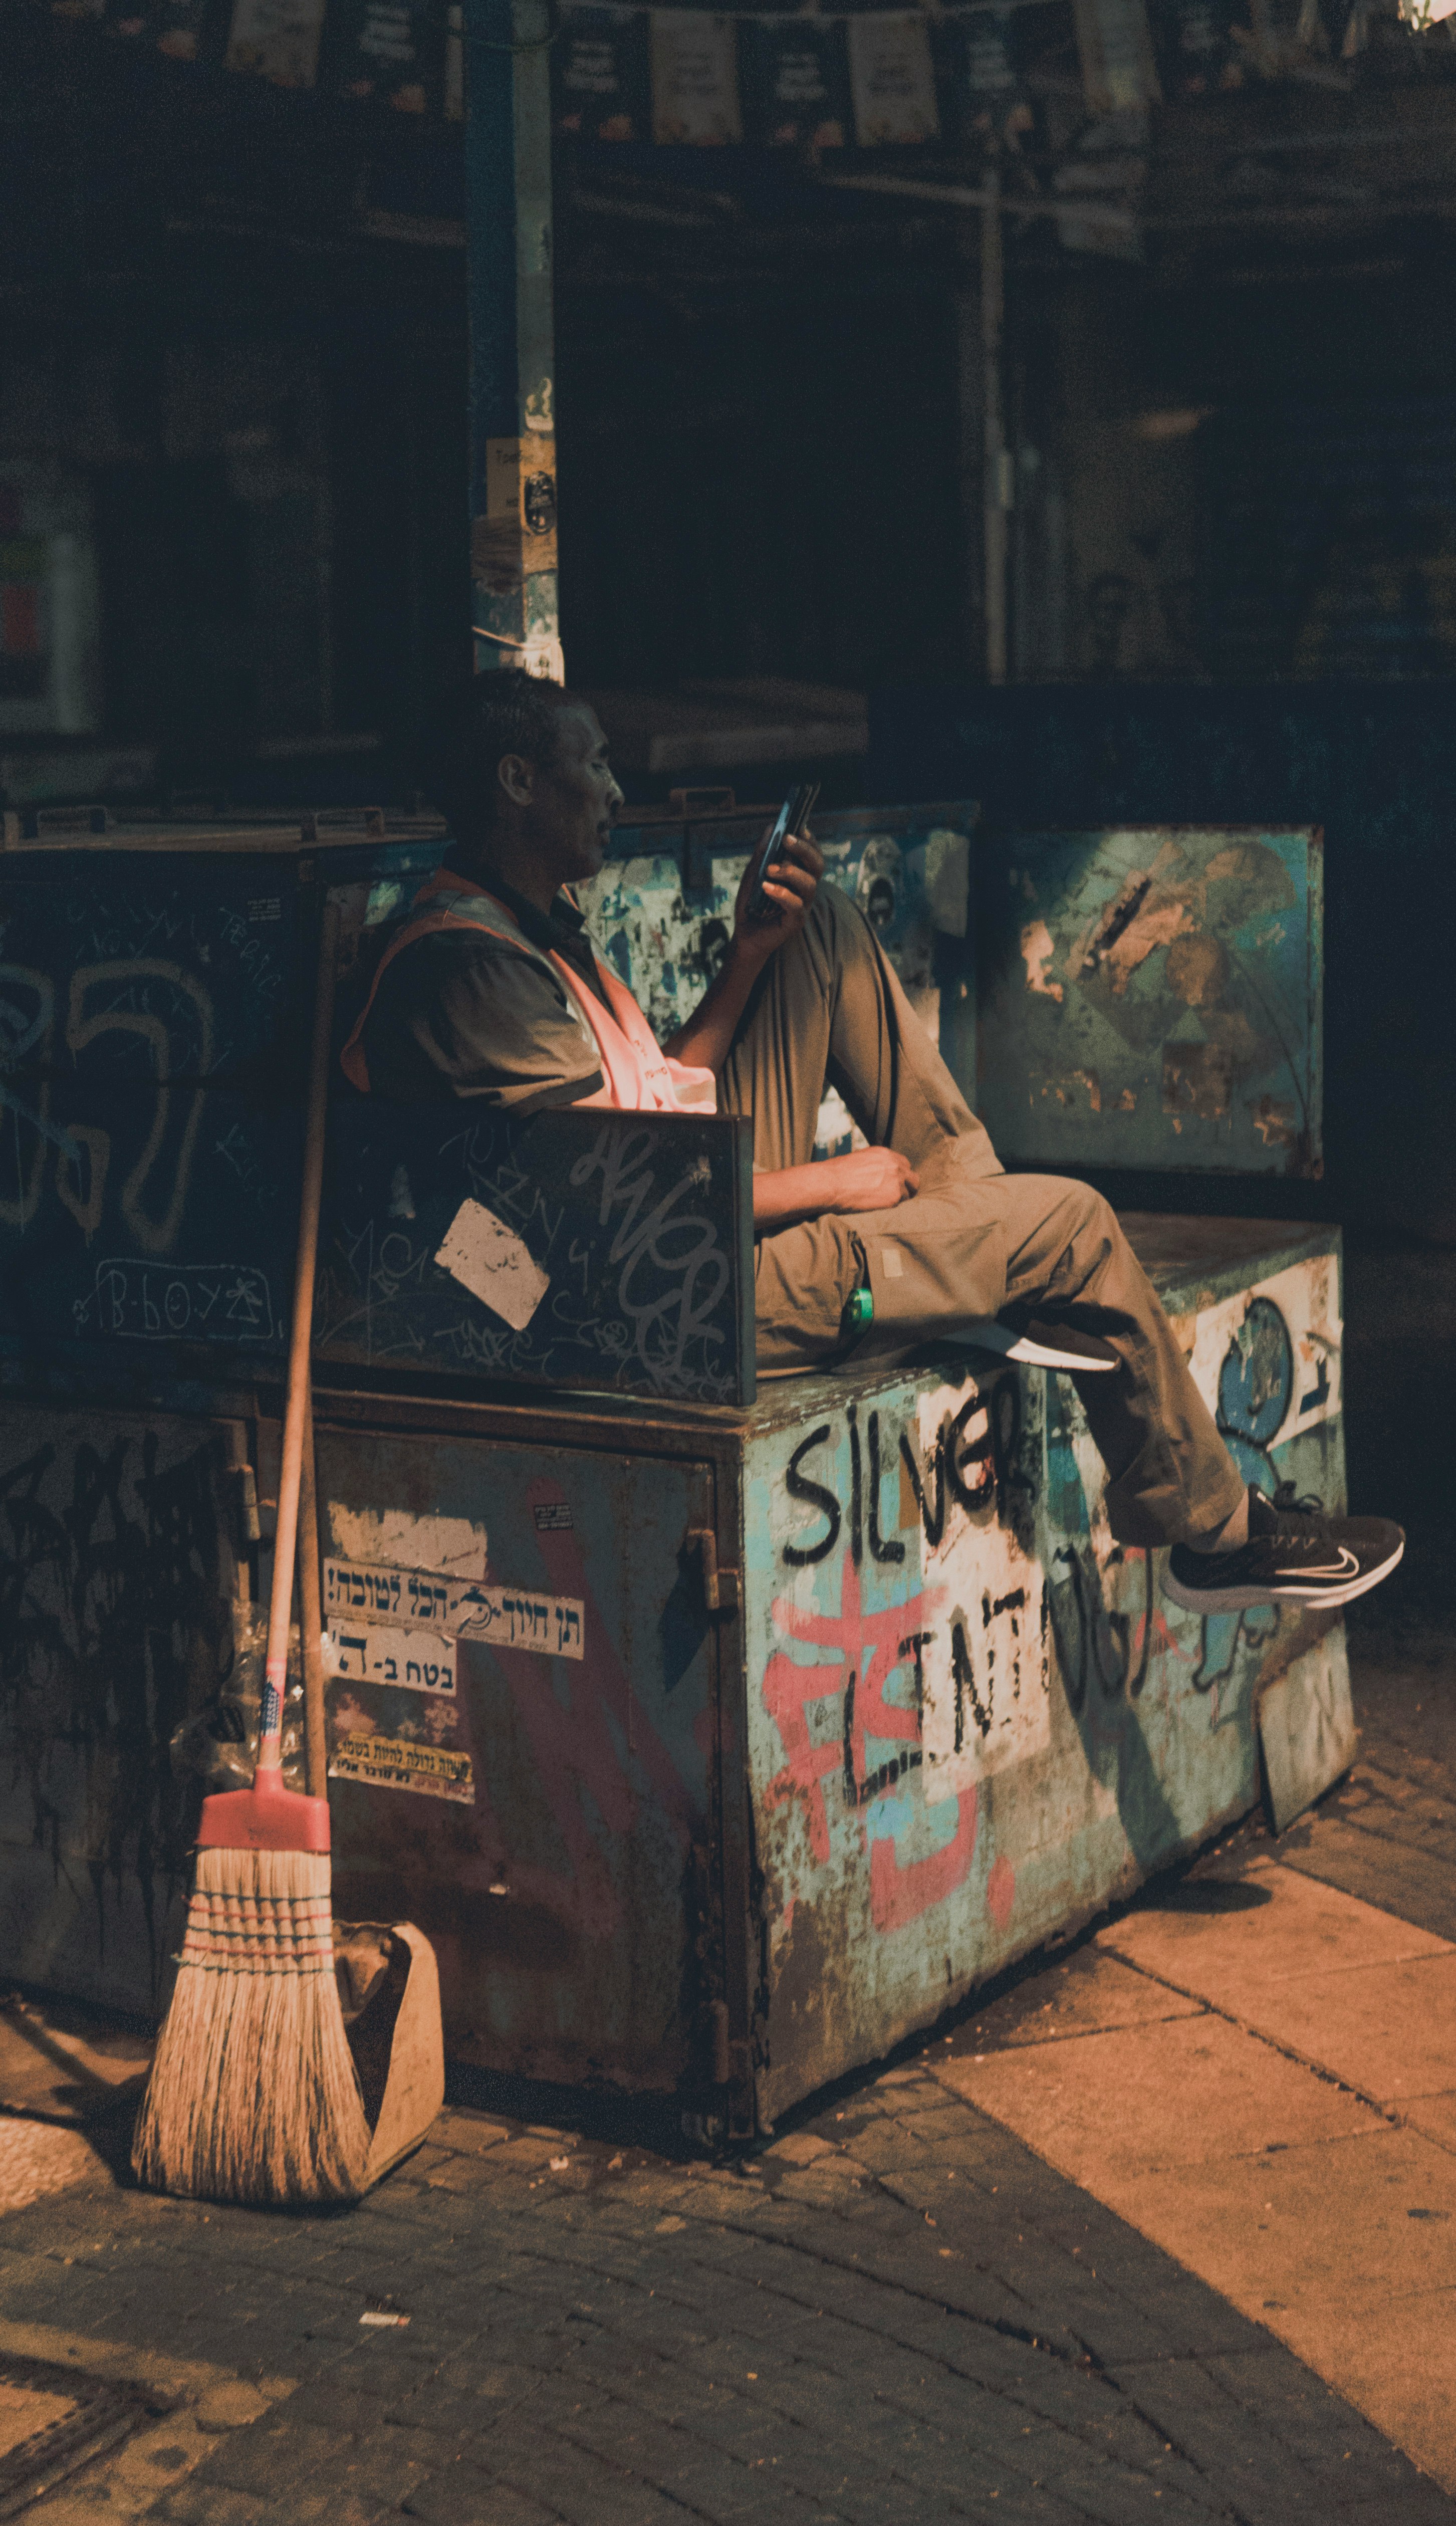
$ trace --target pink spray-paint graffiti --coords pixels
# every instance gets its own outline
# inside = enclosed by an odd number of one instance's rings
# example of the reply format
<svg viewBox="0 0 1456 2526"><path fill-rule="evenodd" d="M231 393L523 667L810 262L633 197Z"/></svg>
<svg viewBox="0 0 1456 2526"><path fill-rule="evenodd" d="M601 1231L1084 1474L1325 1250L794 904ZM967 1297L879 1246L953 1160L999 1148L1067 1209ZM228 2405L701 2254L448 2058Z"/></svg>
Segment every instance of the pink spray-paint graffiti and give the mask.
<svg viewBox="0 0 1456 2526"><path fill-rule="evenodd" d="M899 1853L905 1826L924 1820L924 1804L895 1794L900 1782L922 1767L921 1654L938 1611L940 1591L924 1590L906 1603L878 1610L866 1609L859 1571L848 1554L841 1563L839 1611L831 1615L776 1598L773 1617L779 1635L829 1654L810 1664L776 1648L764 1674L763 1701L779 1734L786 1760L765 1790L764 1806L799 1805L816 1864L827 1865L831 1852L827 1784L837 1775L843 1803L852 1809L869 1855L872 1919L882 1932L904 1927L955 1892L968 1875L975 1851L978 1802L974 1787L963 1791L934 1812L949 1819L950 1830L929 1852L902 1863ZM906 1669L916 1678L914 1702L887 1698L891 1678ZM811 1708L835 1703L838 1726L831 1734L811 1730ZM872 1743L891 1749L872 1766L868 1754Z"/></svg>

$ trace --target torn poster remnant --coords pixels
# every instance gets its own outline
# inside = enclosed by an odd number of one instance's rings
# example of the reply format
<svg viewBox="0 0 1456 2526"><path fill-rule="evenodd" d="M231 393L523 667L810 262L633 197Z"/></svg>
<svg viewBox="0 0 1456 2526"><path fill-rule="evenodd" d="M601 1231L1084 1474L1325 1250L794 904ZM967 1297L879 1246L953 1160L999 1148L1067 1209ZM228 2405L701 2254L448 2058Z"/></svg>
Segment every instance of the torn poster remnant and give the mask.
<svg viewBox="0 0 1456 2526"><path fill-rule="evenodd" d="M394 1508L354 1509L331 1499L327 1507L328 1533L342 1561L355 1564L384 1565L399 1572L442 1573L450 1577L484 1579L487 1567L488 1539L485 1526L472 1519L439 1515L422 1516Z"/></svg>

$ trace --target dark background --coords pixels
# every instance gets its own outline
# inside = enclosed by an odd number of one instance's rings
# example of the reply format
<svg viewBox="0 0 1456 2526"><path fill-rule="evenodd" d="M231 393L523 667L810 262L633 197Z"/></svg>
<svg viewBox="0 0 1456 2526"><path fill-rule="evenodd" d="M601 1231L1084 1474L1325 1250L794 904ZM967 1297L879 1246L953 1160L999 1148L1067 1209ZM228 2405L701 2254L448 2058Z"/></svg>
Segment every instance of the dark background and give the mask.
<svg viewBox="0 0 1456 2526"><path fill-rule="evenodd" d="M1012 480L1009 687L984 684L977 221L951 204L829 189L804 153L562 141L556 171L562 629L572 682L600 692L668 693L696 679L786 680L873 697L871 757L829 767L828 798L973 795L1001 823L1282 819L1325 826L1328 857L1328 1176L1313 1186L1152 1178L1109 1186L1124 1202L1313 1214L1344 1221L1352 1240L1350 1429L1355 1489L1422 1516L1448 1487L1453 1238L1450 804L1456 768L1456 46L1381 24L1373 59L1312 76L1166 103L1133 129L1087 124L1071 41L1040 64L1035 126L1007 189L1028 202L1078 150L1117 154L1140 223L1137 254L1086 251L1045 217L1007 220L1006 382ZM283 92L12 0L0 24L0 577L37 495L73 522L91 592L79 725L39 726L25 622L7 620L0 669L0 783L9 803L106 795L125 807L411 799L408 736L424 699L468 663L464 191L460 126L333 94ZM872 165L944 184L980 180L976 148L953 139L931 153L877 152ZM661 795L667 781L628 771L631 795Z"/></svg>
<svg viewBox="0 0 1456 2526"><path fill-rule="evenodd" d="M463 144L460 125L317 91L287 92L8 0L0 94L0 504L17 469L49 473L85 516L100 594L91 721L106 741L154 750L160 784L298 789L265 765L329 759L339 783L399 783L398 748L426 693L466 655ZM1441 32L1380 55L1362 86L1276 83L1158 108L1125 162L1140 171L1140 259L1067 249L1051 218L1007 221L1007 404L1016 485L1010 577L1015 682L1413 679L1456 673L1456 360L1446 158L1456 167L1456 49ZM590 688L673 686L687 679L786 678L856 689L978 679L982 669L976 219L938 204L828 189L801 152L573 142L557 149L557 270L563 634L571 677ZM1080 115L1075 59L1050 50L1034 137L1006 178L1011 195L1044 192ZM939 183L979 178L974 153L848 152L819 168L912 172ZM0 666L0 742L32 741L9 705L24 659Z"/></svg>

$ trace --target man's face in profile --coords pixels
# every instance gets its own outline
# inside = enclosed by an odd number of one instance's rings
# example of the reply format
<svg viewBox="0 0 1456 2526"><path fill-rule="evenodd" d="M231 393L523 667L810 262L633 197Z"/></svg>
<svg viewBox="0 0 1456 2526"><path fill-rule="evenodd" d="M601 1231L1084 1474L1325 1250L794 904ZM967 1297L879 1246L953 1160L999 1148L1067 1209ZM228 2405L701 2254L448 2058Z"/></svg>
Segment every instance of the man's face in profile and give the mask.
<svg viewBox="0 0 1456 2526"><path fill-rule="evenodd" d="M603 866L617 810L623 803L623 794L610 769L607 739L594 711L582 703L563 707L555 716L555 751L549 762L520 766L527 777L529 794L524 821L528 837L540 850L542 861L559 884L573 884L595 876ZM501 768L503 776L514 758L507 758Z"/></svg>

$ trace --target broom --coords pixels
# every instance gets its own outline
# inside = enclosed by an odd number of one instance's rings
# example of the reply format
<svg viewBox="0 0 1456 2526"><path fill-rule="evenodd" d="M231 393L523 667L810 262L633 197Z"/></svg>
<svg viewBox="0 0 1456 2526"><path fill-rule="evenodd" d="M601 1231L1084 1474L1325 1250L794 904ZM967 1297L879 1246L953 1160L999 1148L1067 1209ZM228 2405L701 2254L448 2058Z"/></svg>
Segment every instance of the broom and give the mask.
<svg viewBox="0 0 1456 2526"><path fill-rule="evenodd" d="M322 928L304 1140L302 1188L267 1656L253 1789L210 1795L203 1801L196 1871L175 1995L163 2027L133 2146L132 2165L142 2183L178 2195L260 2204L352 2198L361 2191L371 2138L341 2016L332 1953L327 1795L288 1793L281 1782L281 1731L303 1452L310 1405L310 1355L338 920L335 906L326 903Z"/></svg>

